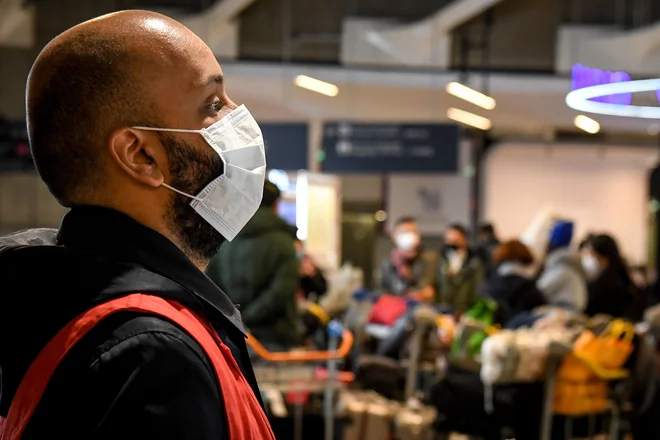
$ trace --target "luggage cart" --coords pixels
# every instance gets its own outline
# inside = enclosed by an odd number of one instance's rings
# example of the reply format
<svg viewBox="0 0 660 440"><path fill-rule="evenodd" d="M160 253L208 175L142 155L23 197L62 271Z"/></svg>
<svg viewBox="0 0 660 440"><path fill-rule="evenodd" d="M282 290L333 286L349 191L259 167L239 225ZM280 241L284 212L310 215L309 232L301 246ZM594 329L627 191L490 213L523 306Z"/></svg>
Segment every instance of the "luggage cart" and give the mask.
<svg viewBox="0 0 660 440"><path fill-rule="evenodd" d="M574 420L586 417L588 424L588 431L587 438L595 438L596 423L597 417L603 417L610 422L607 430L608 440L619 440L623 408L623 404L620 399L609 397L607 407L603 412L571 415L555 413L554 409L558 370L564 358L571 351L557 342L550 345L547 361L544 382L537 382L543 385L543 398L538 437L541 440L552 440L553 429L558 427L554 424L556 415L565 418L564 426L565 438L573 438ZM603 370L590 366L598 379L611 383L616 380L625 380L629 373L625 370ZM482 365L477 360L458 357L450 357L450 363L467 371L478 373ZM484 387L484 406L487 413L492 410L492 388ZM512 385L530 383L523 381L498 382L501 385Z"/></svg>
<svg viewBox="0 0 660 440"><path fill-rule="evenodd" d="M407 440L411 439L430 440L438 438L434 429L434 424L437 418L437 411L433 408L424 404L425 381L420 379L422 350L424 346L424 339L432 329L436 327L438 319L440 315L435 308L427 305L420 305L412 312L413 330L410 341L411 347L407 368L404 395L404 404L399 410L394 420L393 433L393 438L397 440Z"/></svg>
<svg viewBox="0 0 660 440"><path fill-rule="evenodd" d="M354 378L352 372L338 372L338 362L349 354L353 343L353 334L336 321L328 323L329 351L309 351L271 352L264 348L252 335L248 335L247 344L263 362L254 366L256 378L263 395L271 402L272 414L277 417L286 417L287 413L283 395L291 396L294 409L293 419L294 427L294 440L302 440L303 407L306 395L323 392L324 396L323 412L324 422L324 440L333 440L335 435L335 400L336 392L352 382ZM325 363L326 369L321 368Z"/></svg>
<svg viewBox="0 0 660 440"><path fill-rule="evenodd" d="M421 352L424 345L424 339L430 330L436 327L438 319L441 315L433 306L421 305L413 311L412 321L414 326L411 338L411 349L408 364L404 397L406 401L414 397L419 390L419 376L421 364ZM426 386L422 385L420 389L424 390Z"/></svg>
<svg viewBox="0 0 660 440"><path fill-rule="evenodd" d="M422 349L424 338L430 329L435 327L438 313L432 306L420 305L414 311L411 316L412 334L409 340L410 346L410 354L408 360L402 363L407 373L401 399L390 399L372 390L354 390L344 393L341 400L344 407L352 422L343 432L343 440L381 440L389 438L395 440L428 440L435 439L434 424L437 414L434 408L425 405L422 398L419 378Z"/></svg>
<svg viewBox="0 0 660 440"><path fill-rule="evenodd" d="M553 410L554 404L555 390L557 383L557 375L560 366L563 359L568 353L558 347L552 347L548 358L546 379L544 385L544 397L542 418L541 421L540 440L551 440L552 436L553 421L555 414ZM593 431L595 418L599 416L609 415L609 431L608 436L609 440L619 440L620 434L622 412L621 403L615 398L610 398L608 407L603 413L589 414L584 414L583 417L588 417L589 421L589 429L588 438L593 438L594 434ZM629 372L625 370L608 371L596 368L592 368L592 370L600 380L606 381L610 383L615 380L623 380L628 378ZM566 419L564 428L567 435L572 436L573 432L573 428L572 424L574 419L581 416L561 415L567 418Z"/></svg>

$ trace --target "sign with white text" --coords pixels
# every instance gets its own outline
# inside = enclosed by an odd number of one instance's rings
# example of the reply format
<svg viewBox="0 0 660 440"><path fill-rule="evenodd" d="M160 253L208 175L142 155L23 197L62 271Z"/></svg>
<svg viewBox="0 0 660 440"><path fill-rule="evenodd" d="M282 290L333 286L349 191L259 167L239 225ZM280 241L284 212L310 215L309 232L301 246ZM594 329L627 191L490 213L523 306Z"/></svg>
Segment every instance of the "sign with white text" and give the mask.
<svg viewBox="0 0 660 440"><path fill-rule="evenodd" d="M454 173L458 170L459 156L459 126L451 124L361 124L341 122L343 123L325 123L323 131L323 151L321 168L324 172L335 173L402 173L409 172Z"/></svg>

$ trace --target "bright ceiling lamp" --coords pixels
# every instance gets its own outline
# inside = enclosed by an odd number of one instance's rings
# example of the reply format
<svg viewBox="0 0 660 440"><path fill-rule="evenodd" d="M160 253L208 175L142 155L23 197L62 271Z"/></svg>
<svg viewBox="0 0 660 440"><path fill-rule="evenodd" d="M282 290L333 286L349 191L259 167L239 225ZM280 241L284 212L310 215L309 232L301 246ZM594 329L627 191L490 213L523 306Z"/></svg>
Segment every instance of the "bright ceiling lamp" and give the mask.
<svg viewBox="0 0 660 440"><path fill-rule="evenodd" d="M582 115L578 115L574 120L574 123L576 127L581 129L588 133L593 134L597 134L600 130L600 124L596 121L586 116Z"/></svg>
<svg viewBox="0 0 660 440"><path fill-rule="evenodd" d="M477 128L483 130L489 130L492 126L492 122L488 119L466 111L454 108L449 108L447 112L447 117L452 120Z"/></svg>
<svg viewBox="0 0 660 440"><path fill-rule="evenodd" d="M337 96L339 92L339 89L336 85L326 82L304 75L297 75L294 81L295 85L308 90L328 96L333 97Z"/></svg>
<svg viewBox="0 0 660 440"><path fill-rule="evenodd" d="M457 82L452 82L446 85L446 91L450 94L456 97L488 110L494 109L496 105L496 102L493 98Z"/></svg>
<svg viewBox="0 0 660 440"><path fill-rule="evenodd" d="M660 90L660 78L655 79L639 80L604 84L577 89L569 93L566 97L566 104L571 108L579 111L598 114L653 119L660 119L660 107L652 106L642 106L596 102L591 99L607 96L619 94L655 91Z"/></svg>

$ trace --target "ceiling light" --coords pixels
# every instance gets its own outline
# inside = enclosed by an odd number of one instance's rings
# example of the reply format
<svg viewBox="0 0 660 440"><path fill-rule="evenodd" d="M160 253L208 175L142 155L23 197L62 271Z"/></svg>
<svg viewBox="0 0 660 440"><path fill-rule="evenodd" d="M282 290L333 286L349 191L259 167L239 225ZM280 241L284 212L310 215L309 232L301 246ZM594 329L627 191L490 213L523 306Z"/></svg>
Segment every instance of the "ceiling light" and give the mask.
<svg viewBox="0 0 660 440"><path fill-rule="evenodd" d="M489 130L492 126L491 121L488 119L466 111L454 108L449 108L447 112L447 117L452 120L477 128L483 130Z"/></svg>
<svg viewBox="0 0 660 440"><path fill-rule="evenodd" d="M581 129L591 134L597 134L600 130L600 124L596 121L586 116L582 115L578 115L574 120L574 123L576 127Z"/></svg>
<svg viewBox="0 0 660 440"><path fill-rule="evenodd" d="M326 82L304 75L298 75L294 80L295 85L308 90L328 96L333 97L338 96L339 90L337 86L333 84Z"/></svg>
<svg viewBox="0 0 660 440"><path fill-rule="evenodd" d="M617 104L599 102L592 100L595 98L628 93L645 92L656 92L660 87L660 78L654 79L640 80L603 84L574 90L567 94L566 99L566 104L571 108L579 111L599 114L654 119L660 119L660 107L654 106L644 106Z"/></svg>
<svg viewBox="0 0 660 440"><path fill-rule="evenodd" d="M383 210L378 210L374 215L376 221L380 222L384 222L387 218L387 213Z"/></svg>
<svg viewBox="0 0 660 440"><path fill-rule="evenodd" d="M482 93L477 91L457 82L452 82L446 85L446 91L450 94L478 106L488 110L494 109L496 105L496 101L492 98Z"/></svg>

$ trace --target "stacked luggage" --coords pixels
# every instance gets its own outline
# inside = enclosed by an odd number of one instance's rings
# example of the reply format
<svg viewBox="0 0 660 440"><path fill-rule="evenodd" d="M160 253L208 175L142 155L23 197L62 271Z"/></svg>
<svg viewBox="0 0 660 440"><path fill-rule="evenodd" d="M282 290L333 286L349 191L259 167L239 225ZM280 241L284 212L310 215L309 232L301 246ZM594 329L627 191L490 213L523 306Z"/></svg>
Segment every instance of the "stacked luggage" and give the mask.
<svg viewBox="0 0 660 440"><path fill-rule="evenodd" d="M342 440L378 440L391 438L395 440L433 440L435 436L433 425L436 419L436 412L434 408L424 405L414 398L403 404L386 398L372 391L349 391L344 393L340 400L340 405L349 417L349 423L344 429Z"/></svg>
<svg viewBox="0 0 660 440"><path fill-rule="evenodd" d="M533 320L532 329L502 330L484 339L477 356L472 359L479 368L470 372L466 362L454 362L445 381L437 386L434 403L441 413L446 412L455 416L453 404L458 405L463 413L472 411L472 420L483 419L482 425L492 427L489 433L470 432L467 425L468 433L498 438L506 427L513 431L516 437L550 439L553 432L557 434L557 422L561 423L561 433L587 432L591 434L602 431L608 424L611 438L618 438L621 407L625 397L616 392L629 376L629 361L633 348L634 329L631 323L606 317L597 317L587 322L583 319L561 311L545 310L544 318ZM483 412L476 404L479 398L483 399ZM588 419L584 424L588 428L576 429L584 419ZM469 404L466 396L470 396L475 400ZM542 402L542 406L532 408L536 402ZM444 429L456 429L455 423ZM510 417L517 411L517 417Z"/></svg>
<svg viewBox="0 0 660 440"><path fill-rule="evenodd" d="M329 363L327 376L313 387L307 386L306 396L292 399L292 393L285 394L280 406L288 410L286 418L271 411L275 426L285 424L289 430L282 430L281 438L318 438L355 440L362 439L431 439L455 432L495 440L506 438L569 438L580 431L580 425L585 418L583 433L593 434L609 429L612 440L618 438L620 413L627 395L618 391L637 359L633 356L634 332L629 324L606 317L587 320L583 317L557 309L541 309L527 317L527 327L503 330L493 325L491 305L485 302L455 323L451 315L440 313L432 307L417 304L407 310L403 348L394 356L382 356L376 348L384 341L366 331L374 300L364 293L353 298L345 323L356 333L356 343L351 351L353 361L344 363L345 373L333 372ZM310 373L289 367L289 378L300 383L301 379L311 377ZM302 431L290 418L297 410L307 426ZM329 389L333 389L331 402L327 399ZM330 424L333 435L328 437L327 428ZM432 379L423 381L424 372Z"/></svg>

